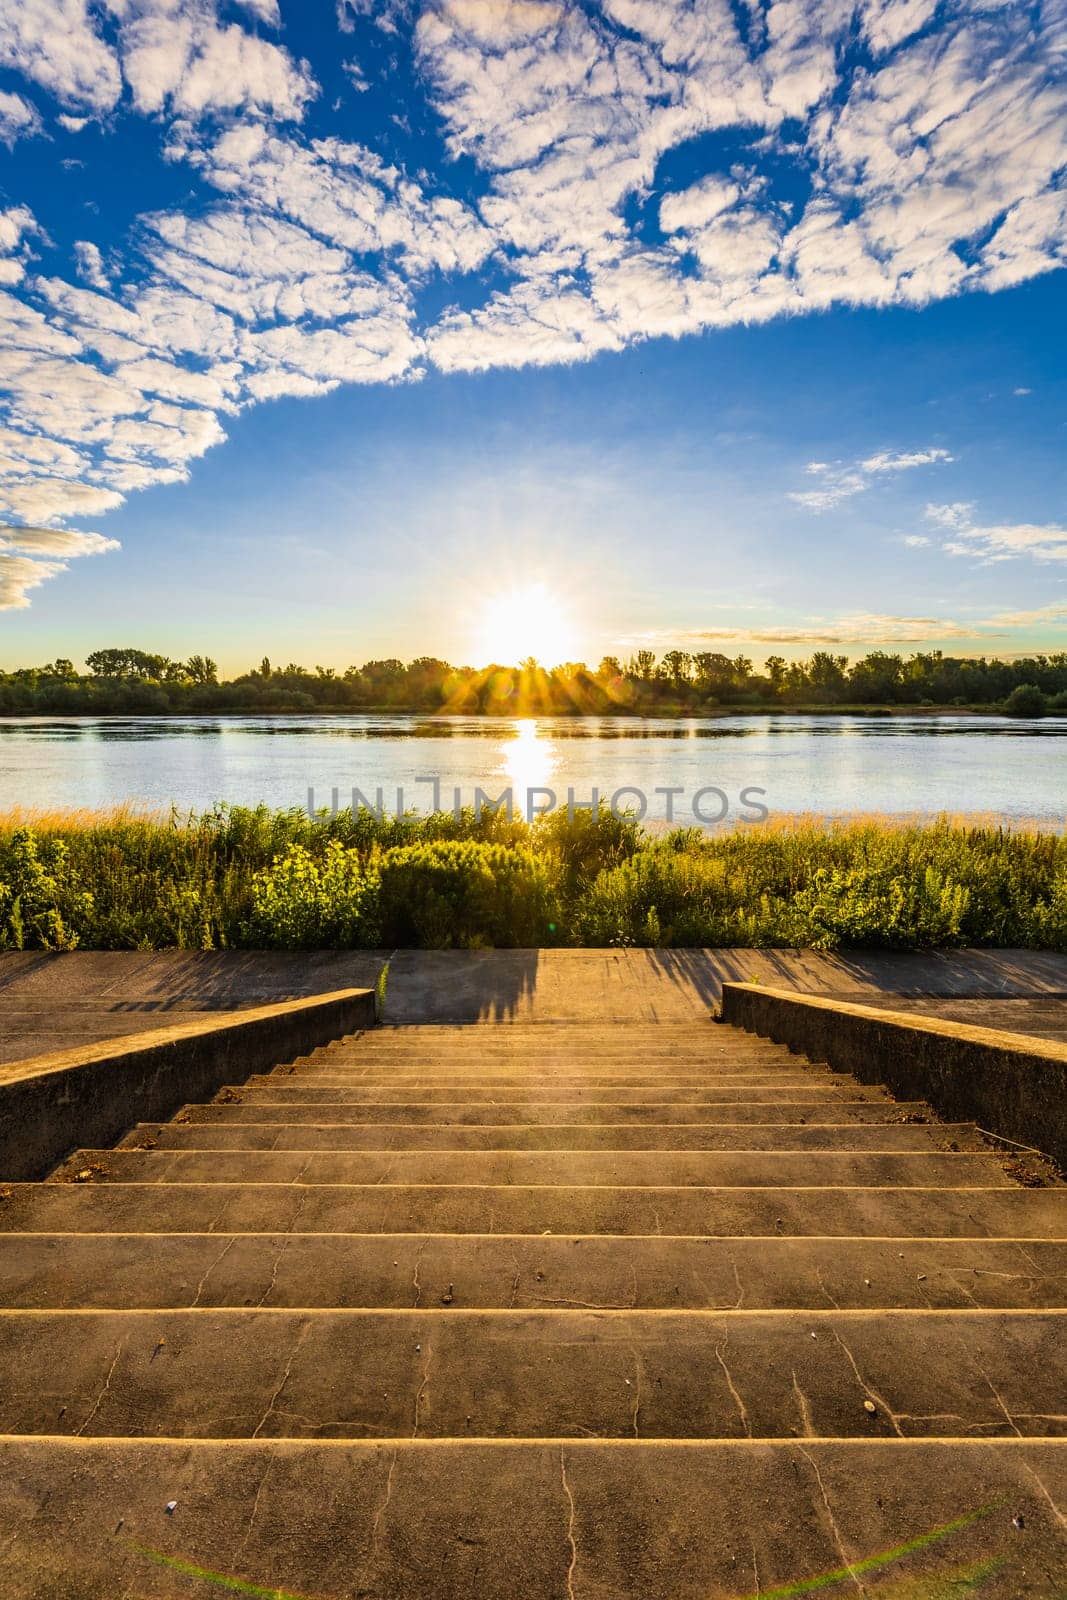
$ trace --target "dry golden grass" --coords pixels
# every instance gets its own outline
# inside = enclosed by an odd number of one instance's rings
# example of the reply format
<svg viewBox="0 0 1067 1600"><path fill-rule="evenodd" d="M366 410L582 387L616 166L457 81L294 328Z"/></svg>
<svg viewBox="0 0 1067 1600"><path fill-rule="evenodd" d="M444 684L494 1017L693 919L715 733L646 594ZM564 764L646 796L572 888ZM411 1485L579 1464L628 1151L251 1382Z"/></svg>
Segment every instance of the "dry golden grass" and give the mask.
<svg viewBox="0 0 1067 1600"><path fill-rule="evenodd" d="M709 838L726 833L781 834L791 835L811 831L844 832L871 829L895 832L939 825L962 829L1003 829L1026 834L1067 831L1067 812L1060 818L1008 816L990 811L947 813L909 812L889 813L872 811L840 813L772 813L768 819L758 822L738 822L735 818L707 831ZM105 808L33 808L13 807L0 811L0 835L7 835L21 827L29 827L42 834L79 832L147 825L181 828L196 823L197 813L176 815L168 806L153 809L125 803ZM653 823L652 831L657 834L668 825Z"/></svg>
<svg viewBox="0 0 1067 1600"><path fill-rule="evenodd" d="M105 828L111 829L148 824L159 826L170 824L171 814L165 807L155 810L137 808L127 803L111 807L98 809L86 808L61 809L13 807L0 812L0 835L7 835L19 828L28 827L41 834L87 832Z"/></svg>

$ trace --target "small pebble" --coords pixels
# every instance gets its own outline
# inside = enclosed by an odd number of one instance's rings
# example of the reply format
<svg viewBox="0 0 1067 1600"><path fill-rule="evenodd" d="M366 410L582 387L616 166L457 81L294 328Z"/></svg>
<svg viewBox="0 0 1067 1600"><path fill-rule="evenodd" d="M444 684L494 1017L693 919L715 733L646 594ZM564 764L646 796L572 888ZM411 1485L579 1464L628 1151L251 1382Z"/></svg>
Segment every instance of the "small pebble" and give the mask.
<svg viewBox="0 0 1067 1600"><path fill-rule="evenodd" d="M1016 1514L1012 1519L1012 1523L1015 1528L1022 1530L1025 1526L1025 1518L1020 1514Z"/></svg>
<svg viewBox="0 0 1067 1600"><path fill-rule="evenodd" d="M165 1507L165 1511L168 1516L174 1515L173 1514L177 1508L178 1503L175 1499L166 1503Z"/></svg>
<svg viewBox="0 0 1067 1600"><path fill-rule="evenodd" d="M867 1413L871 1415L875 1415L877 1409L874 1403L868 1399L864 1401L864 1408Z"/></svg>

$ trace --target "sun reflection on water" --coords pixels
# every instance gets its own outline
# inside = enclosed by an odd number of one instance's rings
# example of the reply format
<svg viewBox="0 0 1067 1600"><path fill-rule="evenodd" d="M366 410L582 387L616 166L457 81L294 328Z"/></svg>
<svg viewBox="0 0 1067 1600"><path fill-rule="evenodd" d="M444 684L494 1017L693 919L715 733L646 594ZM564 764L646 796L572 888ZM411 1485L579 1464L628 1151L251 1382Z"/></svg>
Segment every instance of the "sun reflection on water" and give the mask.
<svg viewBox="0 0 1067 1600"><path fill-rule="evenodd" d="M525 808L527 789L550 786L558 766L558 751L555 742L539 729L535 719L521 719L515 725L515 735L502 744L500 755L504 774L514 793L516 811Z"/></svg>

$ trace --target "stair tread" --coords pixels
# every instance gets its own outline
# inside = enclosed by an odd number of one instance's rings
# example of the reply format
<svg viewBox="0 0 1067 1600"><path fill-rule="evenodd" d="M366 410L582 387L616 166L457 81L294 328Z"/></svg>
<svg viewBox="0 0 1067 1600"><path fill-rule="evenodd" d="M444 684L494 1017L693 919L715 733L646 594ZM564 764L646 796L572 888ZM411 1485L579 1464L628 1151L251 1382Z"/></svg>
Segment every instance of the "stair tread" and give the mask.
<svg viewBox="0 0 1067 1600"><path fill-rule="evenodd" d="M1013 1189L1002 1160L990 1154L933 1152L769 1151L461 1151L302 1151L84 1149L73 1153L51 1181L68 1181L80 1171L90 1170L99 1183L240 1183L245 1181L318 1185L470 1185L674 1187L836 1186Z"/></svg>
<svg viewBox="0 0 1067 1600"><path fill-rule="evenodd" d="M281 1120L250 1123L140 1124L122 1140L122 1147L137 1147L149 1140L158 1149L371 1149L512 1150L516 1149L595 1150L666 1150L735 1149L758 1150L832 1149L863 1151L906 1151L939 1150L951 1145L978 1149L987 1148L972 1124L915 1125L886 1123L661 1125L630 1126L583 1124L457 1126L445 1124L369 1123L294 1123Z"/></svg>
<svg viewBox="0 0 1067 1600"><path fill-rule="evenodd" d="M233 1100L187 1104L176 1115L176 1123L189 1122L319 1122L368 1124L372 1122L469 1126L594 1124L601 1125L709 1124L752 1122L799 1121L837 1123L847 1120L884 1123L919 1117L932 1122L925 1103L837 1098L820 1100L780 1098L773 1102L748 1104L606 1106L594 1103L557 1103L536 1101L523 1105L470 1105L461 1100L432 1103L353 1104L331 1100L243 1100L238 1089Z"/></svg>
<svg viewBox="0 0 1067 1600"><path fill-rule="evenodd" d="M218 1591L218 1580L289 1594L371 1595L384 1600L510 1600L518 1596L640 1596L642 1600L695 1600L825 1585L837 1573L851 1589L847 1563L865 1563L866 1584L906 1583L911 1594L945 1592L981 1572L983 1600L1038 1600L1064 1591L1067 1557L1055 1507L1067 1501L1067 1448L1046 1441L895 1441L656 1445L633 1442L444 1443L280 1441L217 1443L27 1439L0 1441L0 1523L11 1531L0 1550L5 1600L76 1594L79 1600L112 1600L122 1592L154 1600ZM188 1568L215 1578L194 1585Z"/></svg>
<svg viewBox="0 0 1067 1600"><path fill-rule="evenodd" d="M297 1232L597 1233L720 1236L767 1234L871 1236L1058 1238L1067 1234L1067 1211L1061 1189L960 1189L840 1187L691 1188L566 1186L304 1185L245 1183L229 1184L12 1184L0 1209L0 1231Z"/></svg>
<svg viewBox="0 0 1067 1600"><path fill-rule="evenodd" d="M1007 1309L1062 1305L1067 1284L1067 1242L888 1238L693 1238L585 1236L198 1233L182 1235L94 1234L0 1234L0 1277L7 1307L142 1307L236 1305L503 1308L573 1305L585 1309L689 1308L992 1307Z"/></svg>
<svg viewBox="0 0 1067 1600"><path fill-rule="evenodd" d="M0 1590L6 1600L112 1600L120 1593L161 1600L237 1587L278 1596L374 1595L374 1600L699 1600L863 1586L915 1596L981 1587L992 1600L1037 1600L1067 1591L1067 1420L1061 1369L1067 1322L1067 1191L1018 1183L1015 1166L969 1123L939 1124L924 1102L906 1102L753 1036L697 1024L376 1028L224 1087L210 1104L186 1104L170 1123L137 1123L113 1149L77 1149L48 1182L0 1184Z"/></svg>
<svg viewBox="0 0 1067 1600"><path fill-rule="evenodd" d="M725 1311L455 1310L243 1309L0 1311L0 1434L156 1435L162 1437L519 1437L772 1438L961 1435L1067 1436L1057 1355L1067 1334L1067 1311Z"/></svg>

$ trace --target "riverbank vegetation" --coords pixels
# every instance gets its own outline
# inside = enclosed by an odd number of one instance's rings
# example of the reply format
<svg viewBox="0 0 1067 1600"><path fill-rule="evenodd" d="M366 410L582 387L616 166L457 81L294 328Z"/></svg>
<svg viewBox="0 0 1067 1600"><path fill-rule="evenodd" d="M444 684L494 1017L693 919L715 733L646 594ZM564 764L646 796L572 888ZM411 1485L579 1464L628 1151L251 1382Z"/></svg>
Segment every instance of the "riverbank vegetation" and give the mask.
<svg viewBox="0 0 1067 1600"><path fill-rule="evenodd" d="M788 819L709 836L691 828L653 837L625 817L558 812L528 824L491 813L379 819L365 811L312 820L304 812L220 808L204 816L156 818L128 813L0 819L0 949L300 948L607 946L713 946L918 949L965 945L1067 949L1067 838L1035 829L943 820L924 824L871 818L830 825L818 819Z"/></svg>
<svg viewBox="0 0 1067 1600"><path fill-rule="evenodd" d="M126 715L389 711L480 715L707 715L725 711L942 708L1001 709L1020 717L1067 711L1067 652L1009 660L947 657L936 651L904 656L877 651L855 661L819 650L804 662L770 656L758 671L751 659L712 652L639 651L626 661L606 656L595 670L578 661L547 669L531 659L517 666L455 667L434 658L371 661L340 672L325 667L275 666L268 660L231 680L220 681L214 660L197 654L182 662L131 647L91 652L82 672L66 659L0 674L0 715Z"/></svg>

